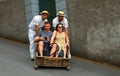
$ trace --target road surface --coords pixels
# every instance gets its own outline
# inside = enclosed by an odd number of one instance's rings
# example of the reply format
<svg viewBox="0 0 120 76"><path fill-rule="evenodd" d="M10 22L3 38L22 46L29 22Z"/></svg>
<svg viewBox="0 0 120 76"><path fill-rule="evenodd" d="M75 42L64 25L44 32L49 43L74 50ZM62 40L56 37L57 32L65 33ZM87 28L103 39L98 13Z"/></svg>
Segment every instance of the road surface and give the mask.
<svg viewBox="0 0 120 76"><path fill-rule="evenodd" d="M33 61L30 61L29 57L28 44L25 44L14 41L1 38L0 39L0 76L120 76L120 68L114 66L106 65L108 64L103 64L96 62L94 62L89 60L81 59L83 58L72 57L71 62L71 69L68 71L67 71L63 68L46 68L48 67L44 68L44 67L37 69L39 70L34 70L33 63Z"/></svg>

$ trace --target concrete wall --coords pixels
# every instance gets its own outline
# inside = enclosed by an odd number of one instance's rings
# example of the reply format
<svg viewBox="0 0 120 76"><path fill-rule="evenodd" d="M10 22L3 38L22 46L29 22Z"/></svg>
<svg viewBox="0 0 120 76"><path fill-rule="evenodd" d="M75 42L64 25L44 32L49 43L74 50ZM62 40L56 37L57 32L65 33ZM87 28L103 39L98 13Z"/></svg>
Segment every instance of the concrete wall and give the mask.
<svg viewBox="0 0 120 76"><path fill-rule="evenodd" d="M0 3L0 37L8 38L11 39L23 42L27 42L27 29L25 21L25 13L24 4L24 0L1 0Z"/></svg>
<svg viewBox="0 0 120 76"><path fill-rule="evenodd" d="M69 28L70 34L71 46L71 50L73 55L80 56L86 58L92 59L96 61L106 62L112 64L120 66L120 0L67 0L67 9L69 20L70 30Z"/></svg>
<svg viewBox="0 0 120 76"><path fill-rule="evenodd" d="M32 20L34 16L39 14L39 5L38 0L24 0L25 2L25 13L26 19L25 17L26 21L26 25L28 26L31 21Z"/></svg>
<svg viewBox="0 0 120 76"><path fill-rule="evenodd" d="M55 0L56 4L56 12L60 11L64 11L66 16L67 16L66 4L66 0Z"/></svg>
<svg viewBox="0 0 120 76"><path fill-rule="evenodd" d="M28 43L28 34L27 36L28 32L28 25L34 16L39 14L39 5L38 0L0 0L0 11L1 9L0 14L0 27L3 27L1 28L0 29L0 37L8 38L11 39L26 43ZM64 11L66 15L66 0L55 0L56 2L56 7L57 11L56 12L60 10Z"/></svg>

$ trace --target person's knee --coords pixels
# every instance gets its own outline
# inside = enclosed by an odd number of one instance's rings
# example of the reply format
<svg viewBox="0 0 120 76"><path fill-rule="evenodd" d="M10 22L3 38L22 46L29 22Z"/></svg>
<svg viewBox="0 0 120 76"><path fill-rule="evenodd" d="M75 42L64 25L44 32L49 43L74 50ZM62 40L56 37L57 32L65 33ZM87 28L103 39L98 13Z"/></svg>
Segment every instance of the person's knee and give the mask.
<svg viewBox="0 0 120 76"><path fill-rule="evenodd" d="M54 44L53 43L52 48L56 48L57 46L58 45Z"/></svg>
<svg viewBox="0 0 120 76"><path fill-rule="evenodd" d="M44 46L44 42L43 41L39 41L39 45L38 43L39 46Z"/></svg>
<svg viewBox="0 0 120 76"><path fill-rule="evenodd" d="M66 43L64 46L65 50L67 47Z"/></svg>

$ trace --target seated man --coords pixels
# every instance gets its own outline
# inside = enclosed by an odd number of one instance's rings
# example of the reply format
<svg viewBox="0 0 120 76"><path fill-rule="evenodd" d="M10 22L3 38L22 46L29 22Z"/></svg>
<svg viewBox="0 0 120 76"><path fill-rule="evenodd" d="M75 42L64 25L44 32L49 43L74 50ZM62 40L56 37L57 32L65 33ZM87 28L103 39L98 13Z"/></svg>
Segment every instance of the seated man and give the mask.
<svg viewBox="0 0 120 76"><path fill-rule="evenodd" d="M46 49L49 47L50 41L52 34L52 32L50 30L50 23L49 22L45 22L44 25L44 30L40 31L39 32L37 36L36 36L34 41L37 42L38 42L38 49L40 56L43 56L43 51L45 47ZM46 47L46 46L47 46L48 47Z"/></svg>

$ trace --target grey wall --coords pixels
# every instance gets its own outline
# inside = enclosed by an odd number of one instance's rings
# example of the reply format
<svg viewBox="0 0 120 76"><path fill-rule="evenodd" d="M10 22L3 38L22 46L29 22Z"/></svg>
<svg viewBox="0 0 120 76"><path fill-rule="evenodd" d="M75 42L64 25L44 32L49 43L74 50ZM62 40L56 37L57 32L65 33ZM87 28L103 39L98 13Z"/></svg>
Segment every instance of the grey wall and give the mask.
<svg viewBox="0 0 120 76"><path fill-rule="evenodd" d="M55 0L56 4L56 12L60 11L64 11L66 16L67 16L66 4L66 0Z"/></svg>
<svg viewBox="0 0 120 76"><path fill-rule="evenodd" d="M38 0L24 0L25 2L25 15L26 19L25 17L26 21L26 25L28 26L31 21L32 20L34 16L39 14L39 5Z"/></svg>
<svg viewBox="0 0 120 76"><path fill-rule="evenodd" d="M71 50L73 55L80 56L86 58L92 59L96 61L106 62L112 64L120 66L120 0L67 0L67 13L68 15L70 28L69 31L71 43Z"/></svg>
<svg viewBox="0 0 120 76"><path fill-rule="evenodd" d="M24 0L1 0L0 3L0 37L8 38L11 39L23 42L27 42L28 41L27 38L27 29L25 21L25 13L24 4Z"/></svg>

